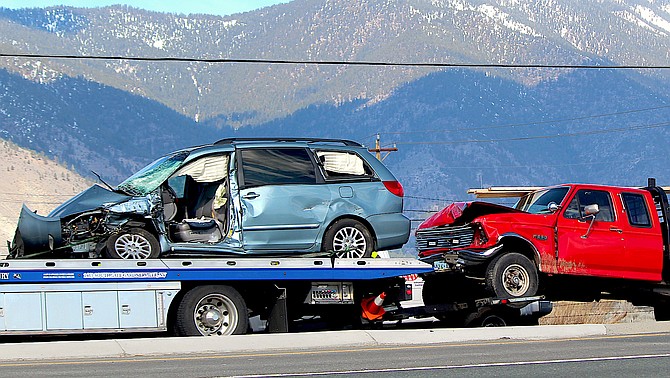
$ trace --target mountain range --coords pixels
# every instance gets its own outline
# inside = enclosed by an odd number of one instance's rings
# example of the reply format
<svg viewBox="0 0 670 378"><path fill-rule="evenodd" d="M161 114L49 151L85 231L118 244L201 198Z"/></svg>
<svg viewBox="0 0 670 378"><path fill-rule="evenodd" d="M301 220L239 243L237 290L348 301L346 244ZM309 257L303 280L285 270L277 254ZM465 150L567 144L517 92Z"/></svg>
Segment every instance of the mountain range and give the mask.
<svg viewBox="0 0 670 378"><path fill-rule="evenodd" d="M284 60L302 62L297 64L179 62L123 60L0 58L0 137L58 160L86 176L95 171L114 183L165 152L230 136L305 136L355 139L371 146L378 133L384 146L394 144L399 148L384 159L406 188L408 208L417 220L449 201L467 199L465 188L492 185L543 185L579 181L642 186L649 175L670 183L666 147L670 123L670 69L641 69L494 68L489 64L667 67L670 53L670 1L634 0L581 1L577 0L295 0L288 3L227 17L157 13L129 7L0 9L0 53L127 57ZM305 62L462 63L461 67L364 66L306 64Z"/></svg>

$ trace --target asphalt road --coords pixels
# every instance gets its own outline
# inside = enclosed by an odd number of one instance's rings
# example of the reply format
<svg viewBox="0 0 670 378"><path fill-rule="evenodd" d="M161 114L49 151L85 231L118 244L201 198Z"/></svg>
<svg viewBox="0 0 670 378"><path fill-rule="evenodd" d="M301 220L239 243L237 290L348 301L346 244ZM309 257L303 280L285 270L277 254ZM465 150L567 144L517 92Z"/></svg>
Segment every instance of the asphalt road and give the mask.
<svg viewBox="0 0 670 378"><path fill-rule="evenodd" d="M475 376L590 376L665 376L670 365L670 332L544 340L498 340L492 341L364 347L333 347L321 349L290 349L280 351L190 354L161 357L116 357L85 359L62 358L58 360L0 362L0 375L15 377L53 376L72 377L108 377L112 376L173 377L268 376L335 376L348 375L400 377Z"/></svg>

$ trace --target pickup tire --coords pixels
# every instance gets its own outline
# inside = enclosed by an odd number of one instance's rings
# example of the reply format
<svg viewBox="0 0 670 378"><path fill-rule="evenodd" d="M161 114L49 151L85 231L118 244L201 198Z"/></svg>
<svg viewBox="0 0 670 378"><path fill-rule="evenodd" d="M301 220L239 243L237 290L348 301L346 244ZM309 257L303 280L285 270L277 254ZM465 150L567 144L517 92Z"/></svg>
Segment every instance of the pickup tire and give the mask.
<svg viewBox="0 0 670 378"><path fill-rule="evenodd" d="M180 336L221 336L246 333L249 326L248 310L244 300L237 290L229 286L221 285L207 285L197 287L187 292L181 300L177 309L175 324L175 329Z"/></svg>
<svg viewBox="0 0 670 378"><path fill-rule="evenodd" d="M525 256L519 253L512 252L505 253L497 257L488 265L485 278L487 290L499 298L514 298L519 297L532 296L536 294L538 290L538 273L534 264Z"/></svg>

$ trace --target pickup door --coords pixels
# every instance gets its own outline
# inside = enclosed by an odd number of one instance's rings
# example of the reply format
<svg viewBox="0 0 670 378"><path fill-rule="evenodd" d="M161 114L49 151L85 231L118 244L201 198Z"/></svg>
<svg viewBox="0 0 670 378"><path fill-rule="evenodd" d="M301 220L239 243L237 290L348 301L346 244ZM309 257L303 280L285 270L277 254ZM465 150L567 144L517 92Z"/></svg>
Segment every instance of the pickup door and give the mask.
<svg viewBox="0 0 670 378"><path fill-rule="evenodd" d="M649 203L653 203L649 193L641 190L621 190L581 187L571 193L567 203L557 221L558 245L557 273L642 280L661 281L663 242L659 224L655 214L650 212ZM585 206L597 204L599 209L589 231L593 216L585 214Z"/></svg>

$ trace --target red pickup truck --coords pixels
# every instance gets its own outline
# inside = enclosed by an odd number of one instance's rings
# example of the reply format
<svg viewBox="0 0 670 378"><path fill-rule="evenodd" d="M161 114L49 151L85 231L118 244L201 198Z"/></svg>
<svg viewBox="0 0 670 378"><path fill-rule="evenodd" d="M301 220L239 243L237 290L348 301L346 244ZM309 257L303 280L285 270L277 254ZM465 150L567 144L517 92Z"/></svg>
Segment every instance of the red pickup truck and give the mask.
<svg viewBox="0 0 670 378"><path fill-rule="evenodd" d="M416 231L416 243L420 259L433 264L437 272L459 272L484 282L487 290L498 297L506 298L536 295L548 276L595 277L644 286L660 293L670 294L665 282L670 282L669 233L667 220L669 209L666 193L651 178L648 187L640 188L577 184L558 185L532 192L521 198L513 208L482 202L454 203L425 220ZM445 290L435 287L425 287L428 296Z"/></svg>

